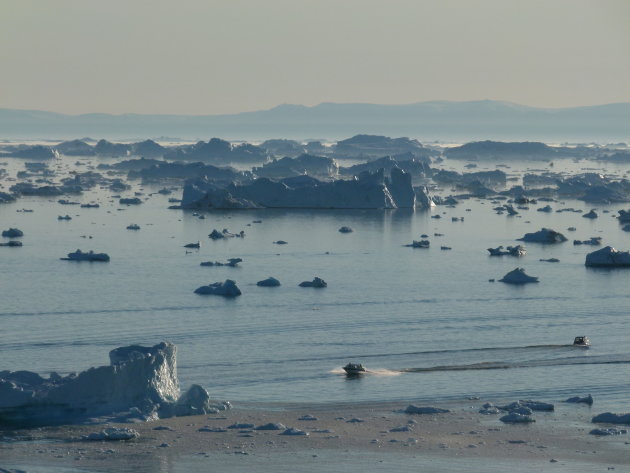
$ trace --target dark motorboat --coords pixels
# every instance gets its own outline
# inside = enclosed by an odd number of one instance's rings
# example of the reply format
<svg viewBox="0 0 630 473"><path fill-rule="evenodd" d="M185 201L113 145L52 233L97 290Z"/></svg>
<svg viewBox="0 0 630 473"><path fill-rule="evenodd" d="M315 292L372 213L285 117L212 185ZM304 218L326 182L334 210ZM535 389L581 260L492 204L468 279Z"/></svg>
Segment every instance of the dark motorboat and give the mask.
<svg viewBox="0 0 630 473"><path fill-rule="evenodd" d="M591 344L589 339L585 336L579 336L574 338L573 346L586 347L586 348L590 347Z"/></svg>
<svg viewBox="0 0 630 473"><path fill-rule="evenodd" d="M358 375L366 372L366 371L362 364L356 363L348 363L347 365L343 367L343 368L347 375L351 376L356 375Z"/></svg>

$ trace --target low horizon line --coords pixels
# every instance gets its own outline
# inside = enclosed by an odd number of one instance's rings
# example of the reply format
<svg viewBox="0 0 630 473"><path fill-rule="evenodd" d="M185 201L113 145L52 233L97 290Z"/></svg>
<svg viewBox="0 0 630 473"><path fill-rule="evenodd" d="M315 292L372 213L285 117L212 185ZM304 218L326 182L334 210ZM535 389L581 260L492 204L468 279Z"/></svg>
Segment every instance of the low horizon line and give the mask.
<svg viewBox="0 0 630 473"><path fill-rule="evenodd" d="M89 115L128 116L132 115L139 116L158 116L197 117L207 117L234 116L251 113L268 112L283 107L297 107L307 109L313 109L325 105L359 105L388 107L439 104L468 104L490 102L541 110L562 110L600 107L614 105L630 105L630 101L612 102L602 103L587 105L579 105L559 107L548 107L534 106L505 100L491 99L478 99L474 100L432 100L404 103L383 103L361 102L323 102L313 105L308 105L289 103L282 103L268 108L229 113L210 114L160 113L120 112L121 113L102 112L67 113L41 109L0 107L0 110L10 111L31 112L39 112L77 117Z"/></svg>

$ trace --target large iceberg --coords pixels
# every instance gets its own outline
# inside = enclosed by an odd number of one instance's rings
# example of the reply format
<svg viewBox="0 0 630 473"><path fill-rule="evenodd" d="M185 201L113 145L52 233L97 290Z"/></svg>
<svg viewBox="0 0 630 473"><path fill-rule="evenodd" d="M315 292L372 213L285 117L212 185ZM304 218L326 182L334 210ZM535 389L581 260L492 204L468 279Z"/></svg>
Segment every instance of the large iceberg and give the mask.
<svg viewBox="0 0 630 473"><path fill-rule="evenodd" d="M597 267L630 267L630 252L626 251L619 251L609 245L599 250L587 254L585 264L586 266Z"/></svg>
<svg viewBox="0 0 630 473"><path fill-rule="evenodd" d="M188 181L183 189L182 208L254 208L258 207L277 208L346 208L377 209L412 208L416 207L416 196L411 183L411 176L398 168L393 168L388 178L382 169L374 173L364 172L350 180L337 180L330 182L324 182L308 176L299 176L276 181L266 178L260 178L249 184L242 185L235 183L221 189L214 183L202 180Z"/></svg>
<svg viewBox="0 0 630 473"><path fill-rule="evenodd" d="M24 425L47 425L85 421L97 417L120 420L149 419L214 412L218 409L228 409L229 403L212 404L206 390L195 384L181 397L176 364L176 347L173 343L163 342L152 347L146 347L134 345L115 349L110 352L110 365L91 368L78 374L71 374L63 377L53 372L47 380L36 373L25 371L0 371L0 426L4 423Z"/></svg>
<svg viewBox="0 0 630 473"><path fill-rule="evenodd" d="M555 243L567 241L567 238L562 234L558 232L551 229L543 228L539 232L527 233L521 238L517 240L522 241L540 243Z"/></svg>

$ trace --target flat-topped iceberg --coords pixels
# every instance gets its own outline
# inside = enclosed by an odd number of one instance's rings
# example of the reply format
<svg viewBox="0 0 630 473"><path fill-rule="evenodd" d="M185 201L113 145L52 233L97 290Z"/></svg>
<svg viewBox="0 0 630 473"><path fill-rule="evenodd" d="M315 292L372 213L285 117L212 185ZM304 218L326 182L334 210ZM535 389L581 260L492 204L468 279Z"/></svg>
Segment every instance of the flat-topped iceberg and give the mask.
<svg viewBox="0 0 630 473"><path fill-rule="evenodd" d="M557 243L567 241L566 237L560 233L551 229L546 228L542 228L539 232L527 233L521 238L517 240L522 241L540 243Z"/></svg>
<svg viewBox="0 0 630 473"><path fill-rule="evenodd" d="M79 248L75 251L77 252L69 253L66 258L60 258L61 260L76 261L95 261L106 262L110 261L110 257L105 253L95 253L92 249L88 252L82 252Z"/></svg>
<svg viewBox="0 0 630 473"><path fill-rule="evenodd" d="M134 346L121 347L110 351L110 365L91 368L78 374L72 374L64 377L52 372L49 378L44 378L36 373L25 371L0 371L0 423L27 425L47 425L80 422L99 417L103 420L145 420L183 415L201 414L229 408L229 403L211 403L207 390L195 384L181 397L176 365L176 347L173 343L163 342L152 347Z"/></svg>
<svg viewBox="0 0 630 473"><path fill-rule="evenodd" d="M626 251L619 251L609 245L599 250L593 252L586 255L585 265L592 267L630 267L630 252Z"/></svg>

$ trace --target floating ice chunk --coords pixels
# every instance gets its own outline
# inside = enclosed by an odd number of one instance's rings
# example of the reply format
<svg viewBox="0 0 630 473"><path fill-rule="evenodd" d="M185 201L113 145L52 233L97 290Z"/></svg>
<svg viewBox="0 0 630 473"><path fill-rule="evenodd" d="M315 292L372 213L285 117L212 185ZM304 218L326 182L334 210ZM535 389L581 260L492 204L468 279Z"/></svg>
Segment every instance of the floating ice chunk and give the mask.
<svg viewBox="0 0 630 473"><path fill-rule="evenodd" d="M5 243L0 243L0 247L19 247L23 246L22 242L20 241L15 240L11 240Z"/></svg>
<svg viewBox="0 0 630 473"><path fill-rule="evenodd" d="M293 436L309 436L309 433L296 428L288 428L281 433L278 435Z"/></svg>
<svg viewBox="0 0 630 473"><path fill-rule="evenodd" d="M126 227L127 230L140 230L140 226L136 224L131 224Z"/></svg>
<svg viewBox="0 0 630 473"><path fill-rule="evenodd" d="M142 204L142 200L141 199L137 197L132 197L134 198L123 198L119 199L119 203L123 205L138 205Z"/></svg>
<svg viewBox="0 0 630 473"><path fill-rule="evenodd" d="M619 251L610 246L608 246L593 252L586 255L585 265L593 267L630 267L630 252L626 251L625 252Z"/></svg>
<svg viewBox="0 0 630 473"><path fill-rule="evenodd" d="M526 274L524 268L515 268L514 270L509 272L501 279L498 281L510 284L518 284L535 283L539 282L537 277L530 276Z"/></svg>
<svg viewBox="0 0 630 473"><path fill-rule="evenodd" d="M566 237L560 233L551 229L543 228L540 231L531 233L526 233L523 237L517 240L528 242L543 243L557 243L567 241Z"/></svg>
<svg viewBox="0 0 630 473"><path fill-rule="evenodd" d="M447 409L432 407L420 407L413 405L409 405L404 411L405 413L410 414L431 414L446 413L451 412Z"/></svg>
<svg viewBox="0 0 630 473"><path fill-rule="evenodd" d="M543 207L537 209L538 212L543 212L548 213L552 212L552 210L551 206L547 205Z"/></svg>
<svg viewBox="0 0 630 473"><path fill-rule="evenodd" d="M591 395L590 394L587 396L583 397L575 396L567 399L565 402L570 403L582 403L590 405L594 404L593 403L593 399Z"/></svg>
<svg viewBox="0 0 630 473"><path fill-rule="evenodd" d="M522 406L526 407L534 411L554 411L554 404L539 401L527 400L519 400L518 403Z"/></svg>
<svg viewBox="0 0 630 473"><path fill-rule="evenodd" d="M65 216L59 216L56 218L60 221L64 221L62 220L68 221L72 219L73 218L66 214Z"/></svg>
<svg viewBox="0 0 630 473"><path fill-rule="evenodd" d="M499 414L500 413L500 409L492 404L493 403L485 403L482 407L478 412L485 415Z"/></svg>
<svg viewBox="0 0 630 473"><path fill-rule="evenodd" d="M322 279L318 277L313 277L315 278L311 281L304 281L299 284L300 287L308 287L319 288L323 288L327 287L327 283Z"/></svg>
<svg viewBox="0 0 630 473"><path fill-rule="evenodd" d="M4 230L2 233L2 237L10 238L14 238L21 237L24 235L23 231L22 231L17 228L9 228L8 230Z"/></svg>
<svg viewBox="0 0 630 473"><path fill-rule="evenodd" d="M602 436L619 435L625 434L629 433L627 429L612 428L595 428L597 429L593 429L588 433L592 435Z"/></svg>
<svg viewBox="0 0 630 473"><path fill-rule="evenodd" d="M501 417L499 420L505 423L528 423L535 422L535 419L534 419L528 415L525 415L514 412L513 412Z"/></svg>
<svg viewBox="0 0 630 473"><path fill-rule="evenodd" d="M200 263L200 266L225 266L236 267L239 263L243 261L241 258L230 258L226 263L218 262L213 262L209 261Z"/></svg>
<svg viewBox="0 0 630 473"><path fill-rule="evenodd" d="M252 429L256 426L254 424L248 423L234 423L227 427L229 429Z"/></svg>
<svg viewBox="0 0 630 473"><path fill-rule="evenodd" d="M242 294L240 290L236 285L235 281L228 279L223 282L224 283L219 282L213 283L206 286L202 286L193 291L197 294L206 295L218 295L226 297L234 297L239 296Z"/></svg>
<svg viewBox="0 0 630 473"><path fill-rule="evenodd" d="M77 252L69 253L66 258L59 258L62 260L75 261L106 262L110 261L110 257L105 253L96 253L91 250L88 252L82 252L79 248L75 251Z"/></svg>
<svg viewBox="0 0 630 473"><path fill-rule="evenodd" d="M281 285L280 281L277 279L273 277L269 277L269 278L259 281L256 284L261 287L277 287Z"/></svg>
<svg viewBox="0 0 630 473"><path fill-rule="evenodd" d="M306 414L297 419L299 420L302 421L317 421L318 419L318 418L310 414Z"/></svg>
<svg viewBox="0 0 630 473"><path fill-rule="evenodd" d="M95 441L112 441L131 440L140 437L140 434L135 430L128 428L121 428L111 427L103 430L99 432L92 433L84 437L84 440Z"/></svg>
<svg viewBox="0 0 630 473"><path fill-rule="evenodd" d="M578 240L574 240L573 243L575 245L586 245L597 246L601 245L602 241L602 237L592 237L588 240L584 240L582 241Z"/></svg>
<svg viewBox="0 0 630 473"><path fill-rule="evenodd" d="M593 423L598 423L621 424L625 424L630 425L630 413L624 414L617 414L606 412L593 417L592 420Z"/></svg>
<svg viewBox="0 0 630 473"><path fill-rule="evenodd" d="M289 243L283 240L276 240L278 241L274 241L273 243L279 245L284 245Z"/></svg>
<svg viewBox="0 0 630 473"><path fill-rule="evenodd" d="M189 243L185 245L184 244L184 248L190 248L199 249L200 247L200 243L199 241L196 243Z"/></svg>
<svg viewBox="0 0 630 473"><path fill-rule="evenodd" d="M526 249L521 245L514 246L509 246L503 250L503 245L496 248L488 248L487 250L490 254L490 256L502 256L507 255L514 256L518 257L526 255Z"/></svg>
<svg viewBox="0 0 630 473"><path fill-rule="evenodd" d="M587 213L582 215L583 218L595 219L598 218L598 214L595 211L595 209L592 209L591 211Z"/></svg>
<svg viewBox="0 0 630 473"><path fill-rule="evenodd" d="M337 230L341 233L351 233L354 231L351 227L347 226L343 226Z"/></svg>
<svg viewBox="0 0 630 473"><path fill-rule="evenodd" d="M262 430L266 431L269 430L286 430L286 427L281 423L268 423L255 427L254 430Z"/></svg>
<svg viewBox="0 0 630 473"><path fill-rule="evenodd" d="M408 424L407 425L401 426L396 427L389 429L389 432L408 432L412 431L412 427Z"/></svg>

